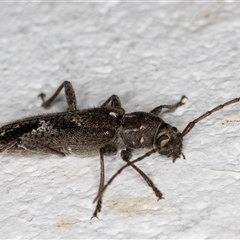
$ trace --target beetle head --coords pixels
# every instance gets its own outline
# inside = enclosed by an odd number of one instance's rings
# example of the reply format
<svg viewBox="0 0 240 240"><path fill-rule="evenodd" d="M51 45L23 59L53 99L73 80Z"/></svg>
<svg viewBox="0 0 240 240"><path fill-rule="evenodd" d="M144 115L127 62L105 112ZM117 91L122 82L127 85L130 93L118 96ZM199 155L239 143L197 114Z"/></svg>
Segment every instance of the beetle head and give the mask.
<svg viewBox="0 0 240 240"><path fill-rule="evenodd" d="M183 137L181 133L176 127L172 127L172 126L164 122L160 124L159 123L158 129L155 136L154 143L154 147L157 151L159 154L164 155L169 158L170 156L172 159L174 163L178 157L179 158L182 156L185 160L185 156L182 152L182 145Z"/></svg>

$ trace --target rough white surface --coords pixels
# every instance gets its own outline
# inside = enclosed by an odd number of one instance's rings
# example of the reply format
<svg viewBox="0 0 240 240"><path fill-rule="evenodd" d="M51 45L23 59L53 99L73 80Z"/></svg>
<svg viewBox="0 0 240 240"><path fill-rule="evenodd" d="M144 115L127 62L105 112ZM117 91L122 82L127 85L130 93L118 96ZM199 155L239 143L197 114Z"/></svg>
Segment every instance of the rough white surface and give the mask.
<svg viewBox="0 0 240 240"><path fill-rule="evenodd" d="M71 81L75 87L79 108L97 106L113 93L118 94L127 112L141 110L148 111L157 106L176 102L184 93L189 99L186 105L173 113L162 115L164 120L183 130L187 123L211 108L232 98L240 96L240 7L239 3L111 3L0 3L0 68L1 124L22 117L46 112L40 107L41 102L36 96L41 92L45 92L48 96L65 80ZM97 192L99 177L99 157L87 158L68 157L64 158L53 157L45 158L35 156L27 157L1 155L0 186L1 199L0 204L0 238L7 238L172 238L240 238L240 104L236 104L218 112L198 124L184 139L184 152L186 160L178 160L174 165L170 160L158 155L152 156L137 165L148 175L164 194L166 199L159 201L134 170L130 168L123 172L109 188L104 197L103 210L99 216L100 220L90 220L94 207L92 201ZM119 155L106 158L106 175L108 179L123 163ZM67 106L63 96L50 111L54 112L65 110Z"/></svg>

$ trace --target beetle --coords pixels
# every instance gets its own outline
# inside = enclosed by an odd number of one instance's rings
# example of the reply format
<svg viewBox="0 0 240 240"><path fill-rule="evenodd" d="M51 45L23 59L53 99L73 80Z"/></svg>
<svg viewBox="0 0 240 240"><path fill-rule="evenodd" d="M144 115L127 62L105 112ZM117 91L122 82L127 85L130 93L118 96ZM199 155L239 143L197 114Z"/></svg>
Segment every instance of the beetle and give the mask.
<svg viewBox="0 0 240 240"><path fill-rule="evenodd" d="M49 99L45 100L46 95L42 93L38 95L43 100L42 107L48 110L63 88L65 89L65 94L68 106L68 110L64 112L46 114L20 119L5 125L0 128L0 153L3 152L9 153L13 152L45 154L52 154L63 156L74 154L82 156L91 156L99 154L100 158L100 179L97 197L93 200L98 202L91 218L98 217L98 213L101 211L103 194L107 187L120 172L128 166L133 167L153 190L158 199L162 199L163 195L145 173L134 164L156 152L169 158L174 162L181 157L185 158L182 151L183 143L183 137L200 121L215 112L228 105L238 102L240 98L236 98L212 109L188 124L182 133L176 128L165 122L158 116L164 108L174 112L179 107L185 104L184 101L187 97L183 95L177 103L170 105L160 105L149 112L139 112L125 113L118 96L114 95L110 96L100 107L78 110L75 93L71 83L68 81L64 81ZM121 150L121 158L127 163L104 185L105 178L104 163L104 156L116 155L119 150ZM133 161L131 161L133 151L137 149L151 149L150 151Z"/></svg>

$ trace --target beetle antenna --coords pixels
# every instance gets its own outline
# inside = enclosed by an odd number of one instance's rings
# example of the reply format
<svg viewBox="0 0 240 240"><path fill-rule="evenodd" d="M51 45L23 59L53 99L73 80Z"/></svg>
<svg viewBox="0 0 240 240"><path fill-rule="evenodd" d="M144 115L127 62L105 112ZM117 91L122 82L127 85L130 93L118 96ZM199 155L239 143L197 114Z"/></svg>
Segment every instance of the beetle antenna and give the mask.
<svg viewBox="0 0 240 240"><path fill-rule="evenodd" d="M195 125L195 124L199 122L213 113L229 105L236 103L240 101L240 98L236 98L231 100L227 102L226 102L223 104L221 104L210 110L205 113L199 117L189 123L188 124L185 128L182 133L182 136L184 136L188 134L192 129Z"/></svg>

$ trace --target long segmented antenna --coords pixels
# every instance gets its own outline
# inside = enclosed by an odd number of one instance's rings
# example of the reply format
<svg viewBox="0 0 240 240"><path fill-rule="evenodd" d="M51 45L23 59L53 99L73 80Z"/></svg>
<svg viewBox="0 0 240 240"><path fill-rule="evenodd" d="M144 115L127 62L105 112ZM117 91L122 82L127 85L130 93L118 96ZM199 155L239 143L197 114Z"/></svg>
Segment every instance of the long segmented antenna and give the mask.
<svg viewBox="0 0 240 240"><path fill-rule="evenodd" d="M195 125L197 123L210 115L215 112L229 105L236 103L240 101L240 98L236 98L231 100L227 102L226 102L223 104L219 105L216 107L208 111L199 117L189 123L185 128L182 133L182 136L184 136L190 132Z"/></svg>

